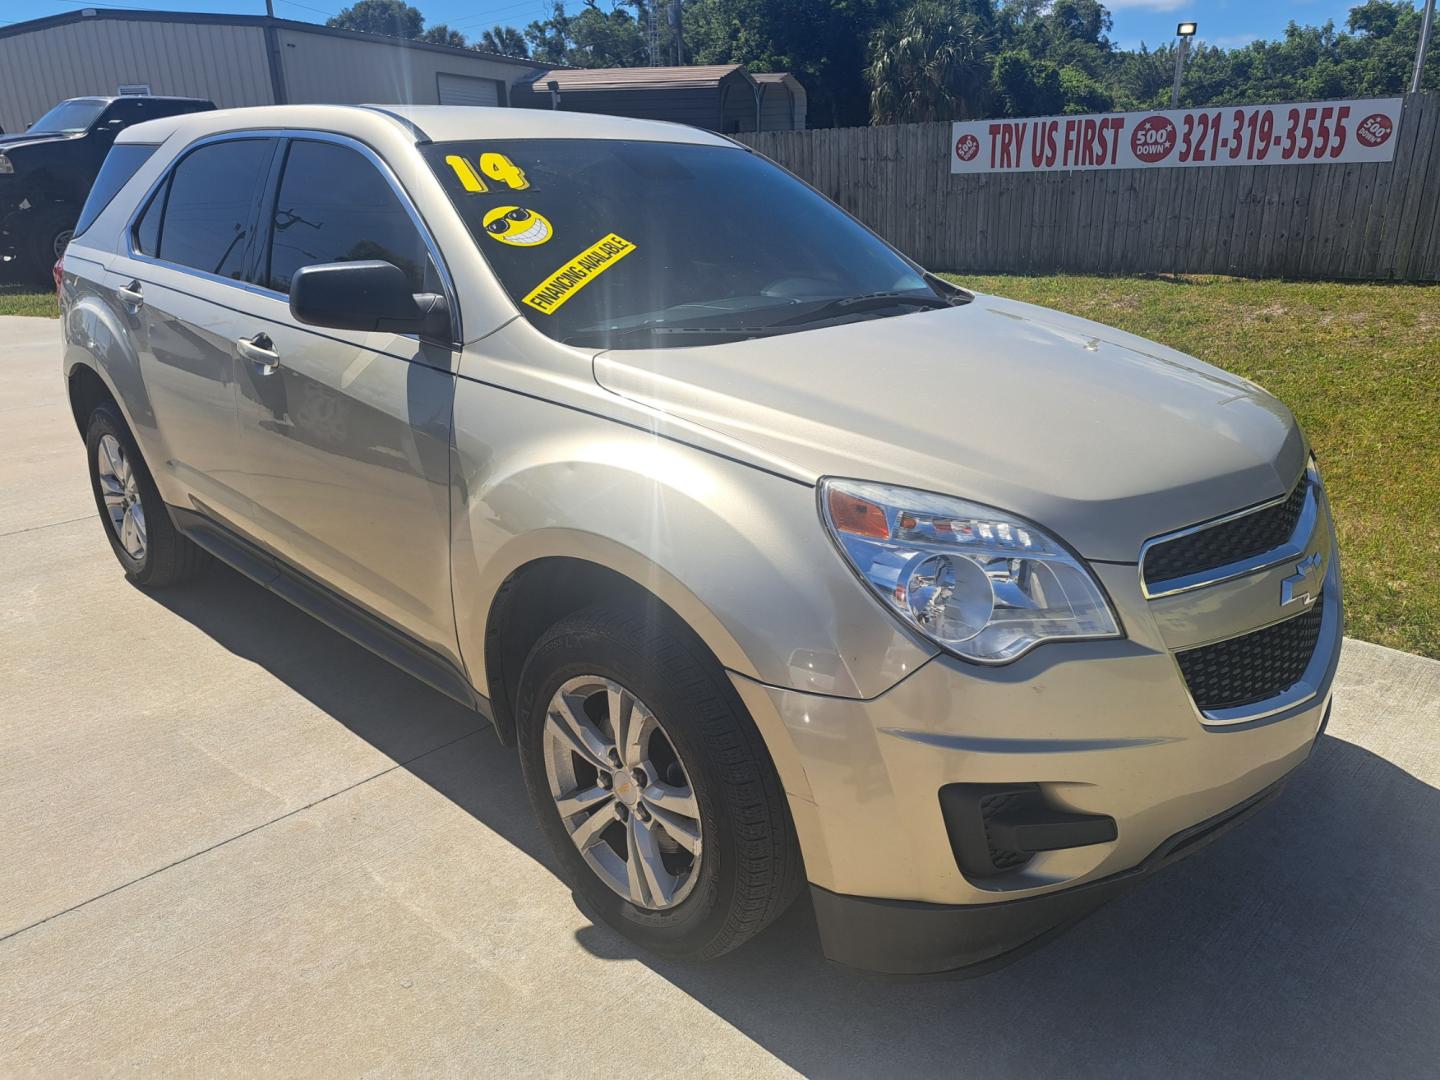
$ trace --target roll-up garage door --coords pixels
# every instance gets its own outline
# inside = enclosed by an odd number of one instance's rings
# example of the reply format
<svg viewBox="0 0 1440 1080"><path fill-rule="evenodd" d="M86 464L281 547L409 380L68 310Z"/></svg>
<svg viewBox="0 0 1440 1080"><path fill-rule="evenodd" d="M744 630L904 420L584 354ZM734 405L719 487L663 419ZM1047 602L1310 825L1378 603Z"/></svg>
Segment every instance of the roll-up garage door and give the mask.
<svg viewBox="0 0 1440 1080"><path fill-rule="evenodd" d="M442 73L438 77L438 96L440 105L479 106L498 106L500 102L498 80Z"/></svg>

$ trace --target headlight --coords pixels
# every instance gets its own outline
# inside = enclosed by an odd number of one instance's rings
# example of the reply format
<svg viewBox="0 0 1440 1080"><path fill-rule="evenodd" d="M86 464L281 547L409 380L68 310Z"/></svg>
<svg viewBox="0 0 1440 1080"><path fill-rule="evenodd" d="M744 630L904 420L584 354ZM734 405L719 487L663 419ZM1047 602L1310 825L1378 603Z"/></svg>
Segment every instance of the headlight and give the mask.
<svg viewBox="0 0 1440 1080"><path fill-rule="evenodd" d="M993 508L916 490L858 481L828 479L821 482L821 506L826 525L851 565L897 615L935 643L965 659L992 664L1010 662L1046 640L1119 637L1118 623L1095 578L1062 544L1031 524Z"/></svg>
<svg viewBox="0 0 1440 1080"><path fill-rule="evenodd" d="M6 154L0 153L0 174L13 174L14 170L13 165Z"/></svg>

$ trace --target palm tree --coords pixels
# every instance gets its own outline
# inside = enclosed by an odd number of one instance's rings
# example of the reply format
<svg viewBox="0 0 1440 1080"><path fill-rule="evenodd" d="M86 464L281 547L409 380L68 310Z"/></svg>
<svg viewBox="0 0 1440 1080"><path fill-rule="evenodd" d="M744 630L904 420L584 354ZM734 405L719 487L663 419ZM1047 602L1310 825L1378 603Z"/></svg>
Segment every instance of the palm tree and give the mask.
<svg viewBox="0 0 1440 1080"><path fill-rule="evenodd" d="M872 35L867 78L871 86L871 124L972 119L985 115L990 75L988 28L962 3L955 0L917 0Z"/></svg>
<svg viewBox="0 0 1440 1080"><path fill-rule="evenodd" d="M486 30L481 35L480 47L495 52L514 57L529 58L528 45L521 31L512 26L497 26L492 29Z"/></svg>

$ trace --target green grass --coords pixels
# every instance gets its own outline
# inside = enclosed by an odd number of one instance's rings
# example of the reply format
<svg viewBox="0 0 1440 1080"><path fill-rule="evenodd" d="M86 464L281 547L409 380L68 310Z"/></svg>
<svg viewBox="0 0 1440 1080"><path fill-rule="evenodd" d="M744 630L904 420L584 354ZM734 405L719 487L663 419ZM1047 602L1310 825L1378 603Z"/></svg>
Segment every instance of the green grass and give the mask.
<svg viewBox="0 0 1440 1080"><path fill-rule="evenodd" d="M38 293L26 291L26 287L4 284L0 284L0 316L9 315L32 316L57 318L59 313L57 301L54 293Z"/></svg>
<svg viewBox="0 0 1440 1080"><path fill-rule="evenodd" d="M1345 577L1348 634L1367 640L1440 659L1440 287L1262 281L1207 277L1154 278L1042 277L946 275L977 290L1059 309L1138 333L1250 378L1286 402L1298 416L1318 455L1337 520Z"/></svg>

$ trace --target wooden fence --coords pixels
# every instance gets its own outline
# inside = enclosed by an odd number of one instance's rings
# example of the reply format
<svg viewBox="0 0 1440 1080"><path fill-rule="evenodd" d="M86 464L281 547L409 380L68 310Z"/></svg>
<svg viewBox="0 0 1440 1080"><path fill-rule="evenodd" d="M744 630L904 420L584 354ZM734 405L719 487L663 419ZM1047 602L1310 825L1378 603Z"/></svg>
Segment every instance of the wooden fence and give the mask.
<svg viewBox="0 0 1440 1080"><path fill-rule="evenodd" d="M736 136L817 187L916 260L930 268L976 272L1199 273L1322 279L1440 280L1440 93L1411 94L1404 106L1394 160L1387 163L1139 169L956 176L949 172L950 124L939 123L751 134Z"/></svg>

